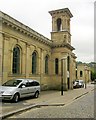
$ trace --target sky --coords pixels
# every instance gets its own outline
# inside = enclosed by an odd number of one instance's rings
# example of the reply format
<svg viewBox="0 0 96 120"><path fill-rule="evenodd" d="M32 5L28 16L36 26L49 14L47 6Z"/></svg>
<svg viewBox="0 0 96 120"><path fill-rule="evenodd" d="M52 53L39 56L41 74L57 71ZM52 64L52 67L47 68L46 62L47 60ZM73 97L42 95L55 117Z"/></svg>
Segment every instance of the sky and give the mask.
<svg viewBox="0 0 96 120"><path fill-rule="evenodd" d="M60 9L65 8L69 8L69 9L73 15L73 16L71 19L71 36L72 34L71 41L71 45L76 49L72 52L76 53L77 59L75 60L88 63L94 61L94 1L96 0L0 0L0 11L1 11L7 14L16 19L24 24L28 26L39 33L50 39L51 39L51 35L50 33L52 30L52 20L51 16L48 12L52 10Z"/></svg>

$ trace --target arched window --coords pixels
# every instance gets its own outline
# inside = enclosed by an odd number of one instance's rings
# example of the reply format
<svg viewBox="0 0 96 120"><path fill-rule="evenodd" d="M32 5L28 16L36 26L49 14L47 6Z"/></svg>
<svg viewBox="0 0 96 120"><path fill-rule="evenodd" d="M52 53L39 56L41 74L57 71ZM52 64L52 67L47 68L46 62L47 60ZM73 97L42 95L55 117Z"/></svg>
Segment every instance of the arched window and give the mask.
<svg viewBox="0 0 96 120"><path fill-rule="evenodd" d="M80 77L84 76L83 75L83 72L81 70L80 72Z"/></svg>
<svg viewBox="0 0 96 120"><path fill-rule="evenodd" d="M70 57L68 55L67 60L67 71L70 71Z"/></svg>
<svg viewBox="0 0 96 120"><path fill-rule="evenodd" d="M62 25L61 18L58 18L57 21L57 31L63 30L62 29Z"/></svg>
<svg viewBox="0 0 96 120"><path fill-rule="evenodd" d="M46 56L45 59L45 73L48 74L48 56Z"/></svg>
<svg viewBox="0 0 96 120"><path fill-rule="evenodd" d="M58 58L56 58L55 61L55 74L58 74L59 63L58 62Z"/></svg>
<svg viewBox="0 0 96 120"><path fill-rule="evenodd" d="M32 57L32 74L36 74L37 61L37 57L36 52L33 52Z"/></svg>
<svg viewBox="0 0 96 120"><path fill-rule="evenodd" d="M15 48L14 46L13 53L13 60L12 73L14 74L16 74L20 73L20 50L18 46L16 46Z"/></svg>

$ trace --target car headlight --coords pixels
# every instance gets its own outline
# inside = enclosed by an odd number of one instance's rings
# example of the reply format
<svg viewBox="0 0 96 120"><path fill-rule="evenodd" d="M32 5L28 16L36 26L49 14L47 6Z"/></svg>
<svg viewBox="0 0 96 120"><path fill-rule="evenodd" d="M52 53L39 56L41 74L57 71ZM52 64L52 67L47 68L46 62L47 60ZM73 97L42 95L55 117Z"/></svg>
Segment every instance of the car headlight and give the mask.
<svg viewBox="0 0 96 120"><path fill-rule="evenodd" d="M4 90L3 95L8 95L12 94L12 91L5 91Z"/></svg>

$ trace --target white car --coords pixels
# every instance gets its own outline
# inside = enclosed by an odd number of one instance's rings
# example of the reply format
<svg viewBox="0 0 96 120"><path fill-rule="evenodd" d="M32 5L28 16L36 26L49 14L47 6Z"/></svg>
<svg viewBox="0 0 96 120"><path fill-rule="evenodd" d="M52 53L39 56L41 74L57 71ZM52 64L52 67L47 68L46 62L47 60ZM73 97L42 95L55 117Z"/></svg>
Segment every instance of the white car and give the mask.
<svg viewBox="0 0 96 120"><path fill-rule="evenodd" d="M40 85L38 81L37 80L27 79L12 79L14 80L10 80L6 82L1 86L0 87L0 98L3 100L13 100L14 102L18 102L20 98L26 97L33 96L37 98L38 98L38 97L40 93Z"/></svg>
<svg viewBox="0 0 96 120"><path fill-rule="evenodd" d="M84 80L76 80L75 82L74 80L73 87L74 88L79 88L84 87Z"/></svg>

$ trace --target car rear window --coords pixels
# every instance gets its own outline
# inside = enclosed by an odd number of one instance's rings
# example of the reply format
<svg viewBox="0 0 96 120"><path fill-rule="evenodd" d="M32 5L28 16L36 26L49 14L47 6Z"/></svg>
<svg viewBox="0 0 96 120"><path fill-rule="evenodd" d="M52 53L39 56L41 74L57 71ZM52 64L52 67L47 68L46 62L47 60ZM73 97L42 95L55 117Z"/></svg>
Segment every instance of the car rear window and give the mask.
<svg viewBox="0 0 96 120"><path fill-rule="evenodd" d="M41 85L37 82L35 81L31 81L33 82L28 82L26 83L26 87L37 86Z"/></svg>

